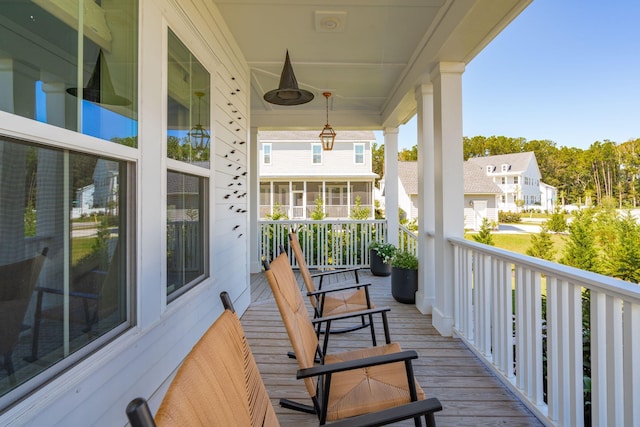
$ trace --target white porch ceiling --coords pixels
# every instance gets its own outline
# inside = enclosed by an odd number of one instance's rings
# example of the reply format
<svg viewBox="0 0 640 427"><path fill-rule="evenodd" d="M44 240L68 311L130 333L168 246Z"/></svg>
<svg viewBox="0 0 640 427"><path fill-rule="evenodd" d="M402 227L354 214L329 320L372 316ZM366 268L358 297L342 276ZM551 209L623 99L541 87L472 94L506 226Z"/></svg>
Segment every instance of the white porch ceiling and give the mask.
<svg viewBox="0 0 640 427"><path fill-rule="evenodd" d="M380 129L405 123L416 113L414 90L416 84L429 81L429 74L438 62L449 61L467 63L479 52L529 4L530 0L295 0L214 0L251 69L251 125L266 129L298 128L320 130L325 122L325 99L321 92L331 91L329 121L336 129ZM278 87L287 48L300 89L310 90L316 96L311 102L297 106L276 106L263 100L263 94Z"/></svg>

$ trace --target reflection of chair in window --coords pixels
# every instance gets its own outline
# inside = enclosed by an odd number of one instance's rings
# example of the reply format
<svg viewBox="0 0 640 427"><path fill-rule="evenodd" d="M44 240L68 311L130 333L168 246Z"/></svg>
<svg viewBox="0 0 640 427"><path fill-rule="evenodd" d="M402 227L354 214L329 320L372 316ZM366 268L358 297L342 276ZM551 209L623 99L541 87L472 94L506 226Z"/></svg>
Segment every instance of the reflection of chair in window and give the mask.
<svg viewBox="0 0 640 427"><path fill-rule="evenodd" d="M70 288L68 292L63 289L59 289L44 287L37 287L37 297L32 347L32 354L28 361L32 362L38 359L40 333L42 320L64 321L65 314L64 305L64 296L68 295L69 323L82 325L82 332L87 334L91 338L100 321L113 312L119 307L120 295L118 284L121 268L121 262L119 252L120 243L116 243L110 262L105 264L98 253L82 261L72 269L71 274ZM53 301L59 302L47 306L44 301L44 294L58 295Z"/></svg>
<svg viewBox="0 0 640 427"><path fill-rule="evenodd" d="M32 297L33 291L49 248L45 248L41 254L29 259L6 265L0 266L0 352L4 357L4 367L8 373L11 386L15 384L15 378L12 354L18 342L25 314Z"/></svg>

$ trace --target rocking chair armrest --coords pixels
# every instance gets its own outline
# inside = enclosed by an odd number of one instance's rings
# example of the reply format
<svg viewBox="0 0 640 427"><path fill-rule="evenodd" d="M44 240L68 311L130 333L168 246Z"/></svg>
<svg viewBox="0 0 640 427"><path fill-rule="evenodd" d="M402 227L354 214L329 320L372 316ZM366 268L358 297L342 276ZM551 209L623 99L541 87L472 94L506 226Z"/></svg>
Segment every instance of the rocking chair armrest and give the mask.
<svg viewBox="0 0 640 427"><path fill-rule="evenodd" d="M96 293L92 293L72 291L68 291L68 296L75 297L91 299L98 299L99 295ZM59 289L37 286L36 289L39 293L44 292L59 295L64 295L66 291Z"/></svg>
<svg viewBox="0 0 640 427"><path fill-rule="evenodd" d="M342 268L334 270L329 270L321 272L313 273L311 275L312 278L326 276L341 273L356 272L362 269L361 267L349 267L347 268Z"/></svg>
<svg viewBox="0 0 640 427"><path fill-rule="evenodd" d="M389 424L423 415L435 413L442 410L442 405L437 398L428 398L430 399L420 400L384 410L358 416L347 418L330 424L331 427L375 427Z"/></svg>
<svg viewBox="0 0 640 427"><path fill-rule="evenodd" d="M375 308L369 309L340 314L312 319L311 321L313 325L321 324L327 322L331 322L337 320L341 320L359 316L389 312L392 309L389 307L377 307Z"/></svg>
<svg viewBox="0 0 640 427"><path fill-rule="evenodd" d="M367 287L371 286L371 283L354 283L337 287L333 287L328 289L324 289L308 292L307 291L307 296L316 296L321 295L332 292L336 292L359 288L362 287Z"/></svg>
<svg viewBox="0 0 640 427"><path fill-rule="evenodd" d="M320 365L309 368L301 369L297 371L296 378L300 379L351 370L386 364L411 360L419 358L416 350L407 350L389 354L373 356L355 360L351 360L324 365Z"/></svg>

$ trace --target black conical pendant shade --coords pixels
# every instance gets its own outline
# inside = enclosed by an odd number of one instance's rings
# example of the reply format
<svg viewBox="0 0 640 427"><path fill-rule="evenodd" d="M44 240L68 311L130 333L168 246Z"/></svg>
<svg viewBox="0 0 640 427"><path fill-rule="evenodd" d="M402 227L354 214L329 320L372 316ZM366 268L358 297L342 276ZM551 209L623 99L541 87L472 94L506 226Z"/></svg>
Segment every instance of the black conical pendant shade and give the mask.
<svg viewBox="0 0 640 427"><path fill-rule="evenodd" d="M271 90L264 95L264 99L268 102L273 104L290 106L303 104L312 100L315 96L310 92L299 88L290 61L287 49L285 63L281 75L279 87L278 89Z"/></svg>
<svg viewBox="0 0 640 427"><path fill-rule="evenodd" d="M83 90L83 99L99 104L118 105L127 105L132 104L130 100L124 97L117 95L113 86L107 64L104 59L102 50L100 50L93 72L86 86ZM73 96L77 96L78 88L70 88L66 91Z"/></svg>

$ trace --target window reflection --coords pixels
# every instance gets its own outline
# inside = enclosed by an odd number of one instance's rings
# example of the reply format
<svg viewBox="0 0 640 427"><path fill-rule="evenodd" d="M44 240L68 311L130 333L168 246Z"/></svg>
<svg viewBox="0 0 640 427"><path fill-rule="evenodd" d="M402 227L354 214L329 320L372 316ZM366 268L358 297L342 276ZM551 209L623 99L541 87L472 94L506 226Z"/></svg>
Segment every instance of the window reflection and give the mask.
<svg viewBox="0 0 640 427"><path fill-rule="evenodd" d="M137 146L137 1L116 2L84 0L34 0L30 1L3 1L0 10L0 94L0 110L133 147ZM78 11L82 4L84 28L78 28ZM82 40L82 50L78 53L78 40Z"/></svg>
<svg viewBox="0 0 640 427"><path fill-rule="evenodd" d="M128 326L126 263L126 190L128 182L125 163L95 156L50 149L0 139L0 234L4 243L0 246L0 349L4 357L4 369L0 371L0 407L20 396L8 394L15 388L27 384L22 390L30 389L68 366L68 358L80 351L90 351L105 343L108 337ZM41 381L28 382L40 374L47 376ZM46 256L37 263L34 259L44 252Z"/></svg>
<svg viewBox="0 0 640 427"><path fill-rule="evenodd" d="M172 298L178 295L204 277L205 269L205 256L206 216L204 211L205 201L205 178L169 171L167 175L167 294Z"/></svg>
<svg viewBox="0 0 640 427"><path fill-rule="evenodd" d="M210 144L210 74L173 32L169 30L168 43L168 123L167 154L170 158L209 168Z"/></svg>

